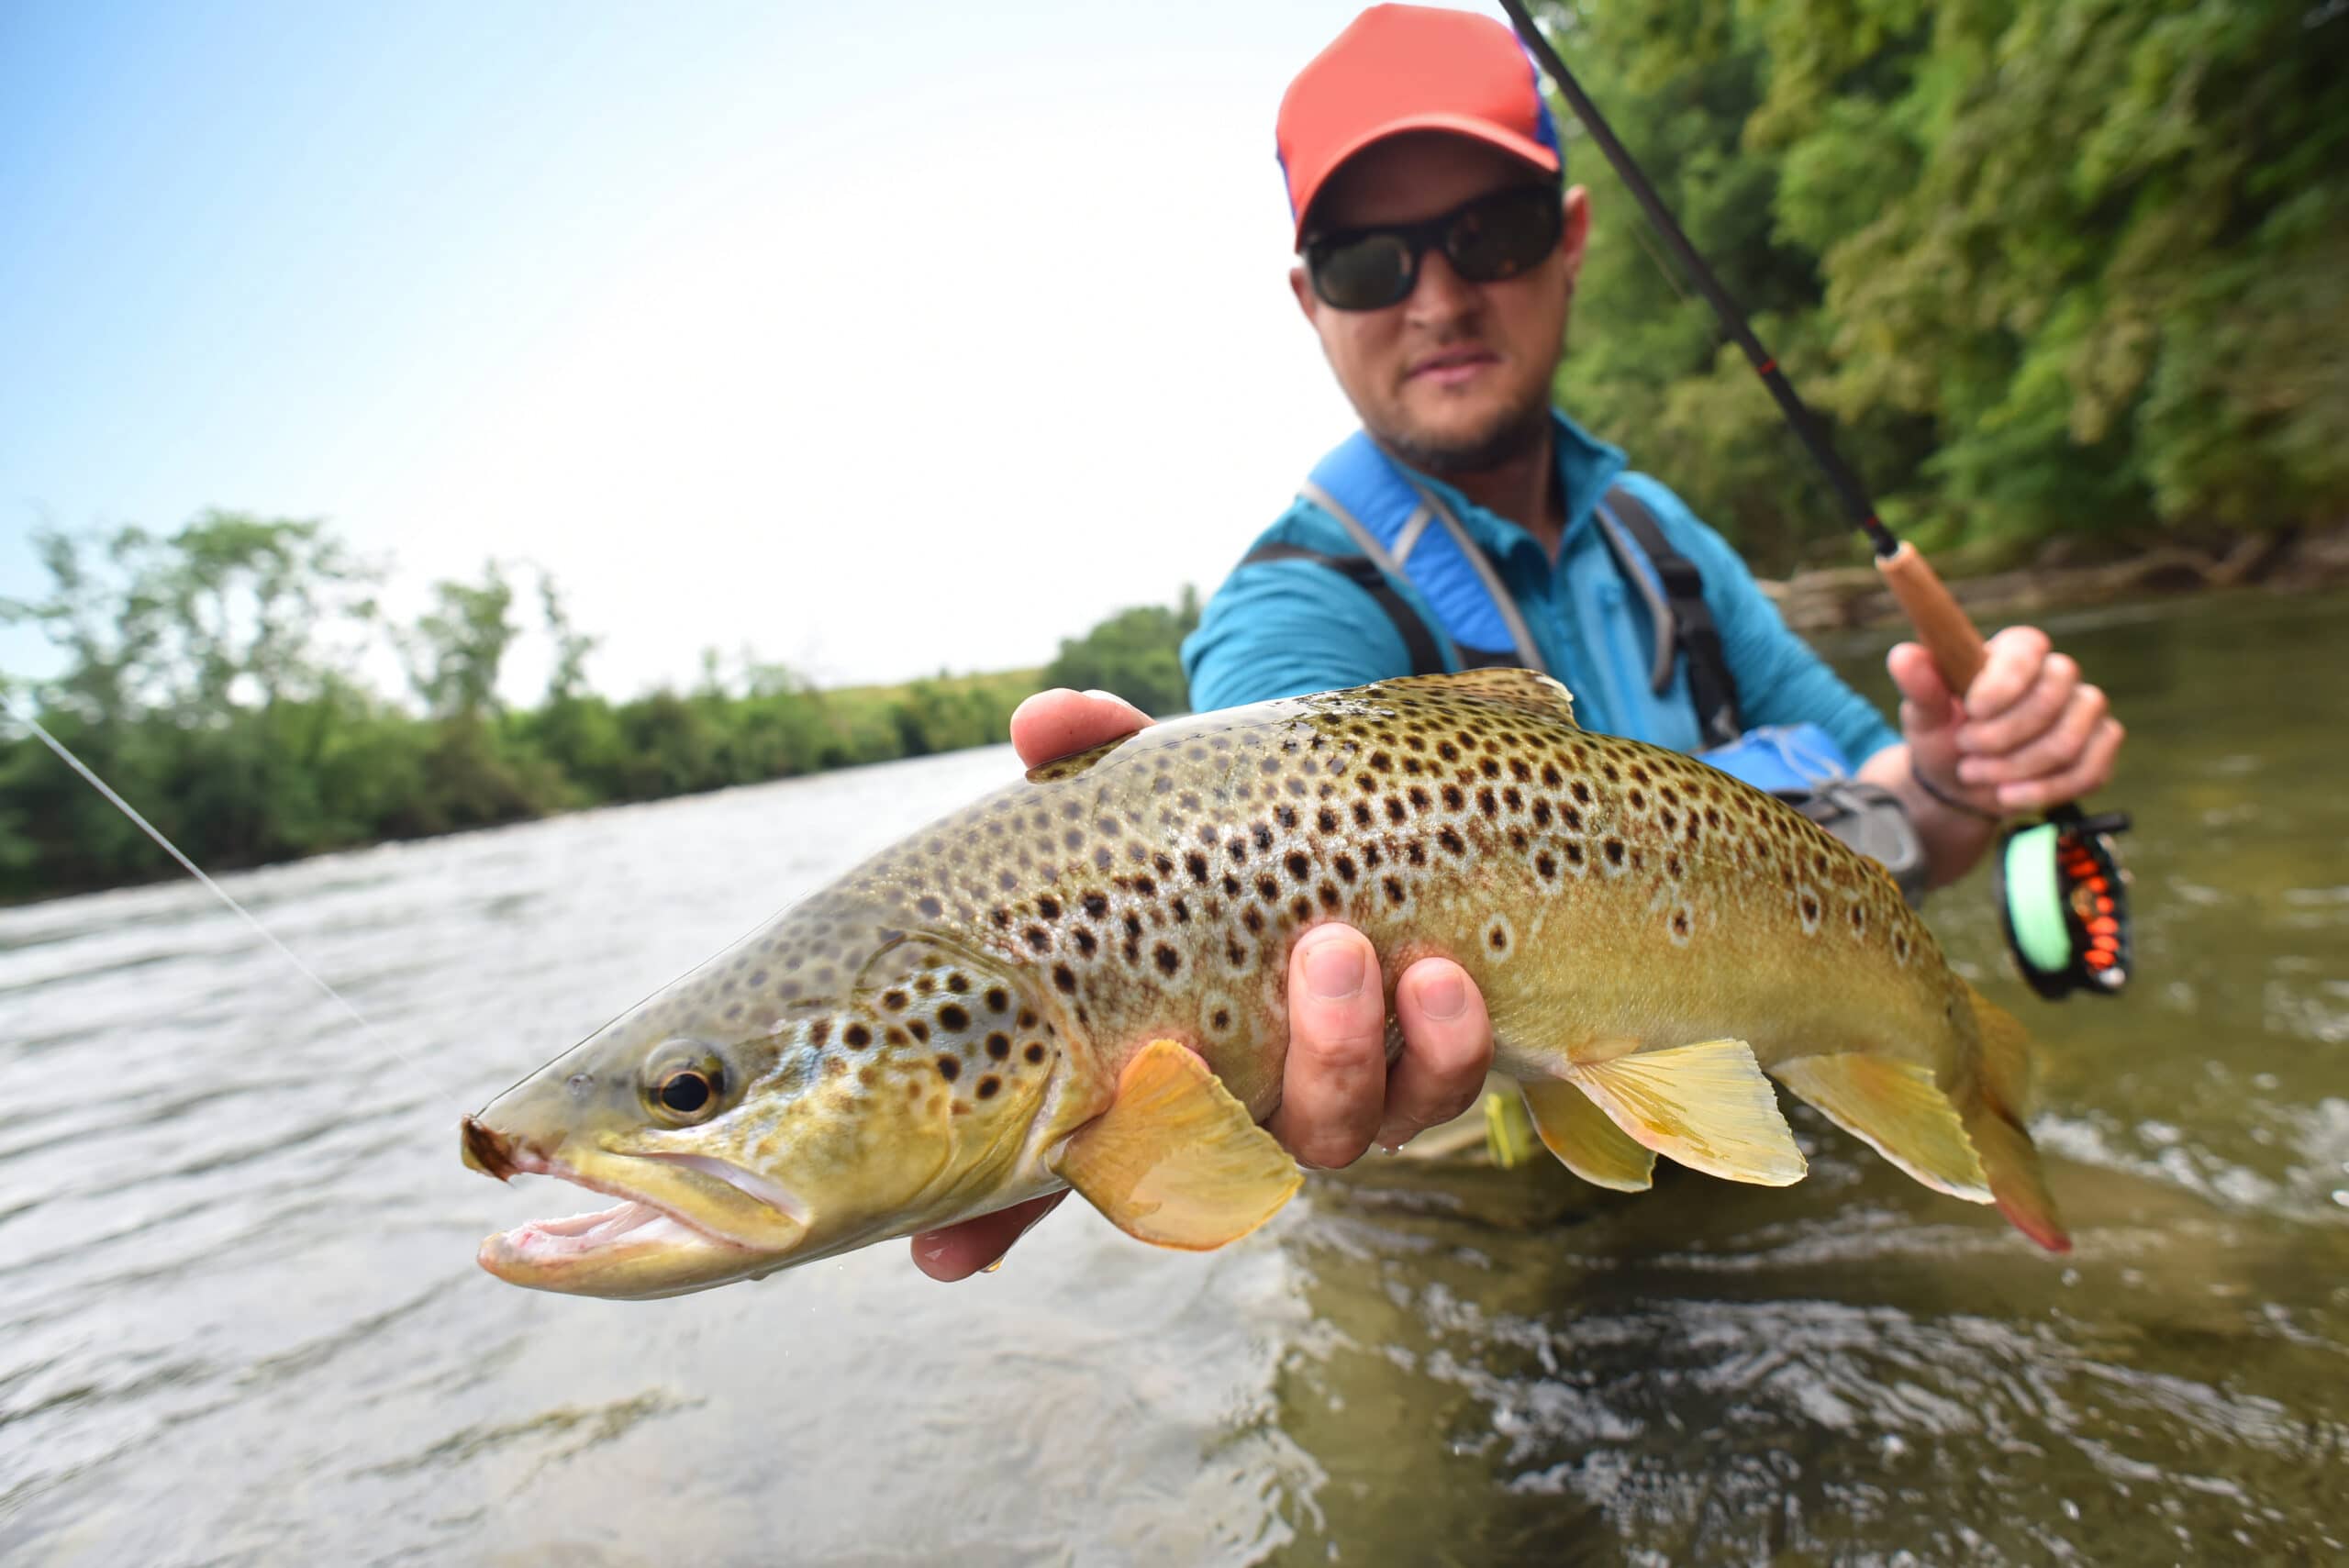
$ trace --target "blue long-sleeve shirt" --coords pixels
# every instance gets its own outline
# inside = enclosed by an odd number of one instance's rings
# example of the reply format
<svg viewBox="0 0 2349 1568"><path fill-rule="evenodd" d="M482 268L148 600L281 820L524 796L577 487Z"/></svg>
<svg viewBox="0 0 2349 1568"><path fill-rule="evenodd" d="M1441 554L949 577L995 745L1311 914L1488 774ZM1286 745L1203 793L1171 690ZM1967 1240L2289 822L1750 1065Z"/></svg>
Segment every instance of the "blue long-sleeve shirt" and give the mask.
<svg viewBox="0 0 2349 1568"><path fill-rule="evenodd" d="M1581 726L1688 751L1702 746L1682 660L1661 698L1647 690L1653 630L1644 596L1625 580L1593 514L1601 496L1619 481L1646 505L1673 547L1698 566L1747 728L1811 722L1827 730L1854 766L1899 738L1881 716L1788 628L1735 550L1659 481L1628 470L1623 453L1557 414L1554 444L1567 519L1556 563L1525 530L1431 477L1416 476L1446 503L1513 595L1545 664L1571 691ZM1203 711L1410 674L1412 663L1401 636L1367 590L1318 562L1290 559L1242 564L1218 589L1182 651L1193 708ZM1341 523L1302 496L1256 542L1285 542L1332 556L1358 553ZM1415 584L1401 591L1431 628L1442 626ZM1458 667L1446 642L1446 667Z"/></svg>

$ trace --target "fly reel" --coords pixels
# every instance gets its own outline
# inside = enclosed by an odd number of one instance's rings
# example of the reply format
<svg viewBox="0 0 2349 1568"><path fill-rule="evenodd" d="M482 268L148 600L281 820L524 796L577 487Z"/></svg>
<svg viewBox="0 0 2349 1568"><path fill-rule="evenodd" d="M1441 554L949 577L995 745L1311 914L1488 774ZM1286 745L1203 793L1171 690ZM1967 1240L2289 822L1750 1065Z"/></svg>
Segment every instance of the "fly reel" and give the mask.
<svg viewBox="0 0 2349 1568"><path fill-rule="evenodd" d="M2007 942L2027 984L2046 1000L2063 1000L2075 991L2108 995L2118 994L2127 983L2132 954L2126 873L2121 866L2111 839L2130 826L2126 814L2110 813L2090 817L2066 807L2004 836L1993 863L1993 890Z"/></svg>

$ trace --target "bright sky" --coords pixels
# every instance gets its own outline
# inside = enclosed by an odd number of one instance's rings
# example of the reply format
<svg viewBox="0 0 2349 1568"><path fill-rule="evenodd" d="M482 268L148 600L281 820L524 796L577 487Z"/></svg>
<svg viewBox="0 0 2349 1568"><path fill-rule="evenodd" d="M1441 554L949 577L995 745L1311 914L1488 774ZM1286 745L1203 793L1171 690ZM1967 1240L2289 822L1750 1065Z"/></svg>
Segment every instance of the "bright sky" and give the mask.
<svg viewBox="0 0 2349 1568"><path fill-rule="evenodd" d="M395 6L72 3L0 7L0 594L40 588L26 541L36 525L177 527L208 506L328 520L363 550L391 553L403 610L437 577L475 575L486 555L544 563L569 592L576 622L606 638L590 677L614 695L695 677L706 645L787 662L829 684L1031 663L1113 608L1211 588L1352 419L1286 291L1286 212L1274 156L1273 118L1286 81L1358 10L1358 0L670 6L408 0ZM37 639L0 632L0 670L49 668Z"/></svg>

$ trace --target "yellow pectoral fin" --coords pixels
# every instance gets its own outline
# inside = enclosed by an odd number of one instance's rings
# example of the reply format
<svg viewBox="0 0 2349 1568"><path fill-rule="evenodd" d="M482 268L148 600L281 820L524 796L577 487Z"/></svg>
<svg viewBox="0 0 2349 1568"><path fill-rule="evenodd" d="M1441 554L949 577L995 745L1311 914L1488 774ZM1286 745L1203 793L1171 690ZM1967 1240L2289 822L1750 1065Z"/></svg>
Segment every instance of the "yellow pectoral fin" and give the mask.
<svg viewBox="0 0 2349 1568"><path fill-rule="evenodd" d="M1766 1185L1787 1185L1801 1178L1808 1167L1776 1104L1775 1094L1745 1041L1722 1040L1620 1056L1597 1063L1569 1063L1564 1072L1632 1140L1685 1165L1725 1179Z"/></svg>
<svg viewBox="0 0 2349 1568"><path fill-rule="evenodd" d="M1281 1207L1303 1183L1298 1166L1197 1057L1174 1041L1161 1040L1143 1047L1124 1068L1112 1107L1072 1137L1053 1169L1121 1230L1160 1246L1197 1251L1217 1248L1253 1231Z"/></svg>
<svg viewBox="0 0 2349 1568"><path fill-rule="evenodd" d="M1793 1059L1777 1064L1773 1074L1794 1094L1866 1142L1912 1177L1935 1190L1978 1204L1994 1201L1987 1176L1957 1110L1938 1085L1932 1071L1920 1064L1852 1053Z"/></svg>
<svg viewBox="0 0 2349 1568"><path fill-rule="evenodd" d="M1620 1191L1645 1191L1652 1185L1654 1153L1625 1134L1580 1088L1570 1083L1537 1081L1520 1085L1542 1141L1572 1173L1593 1184Z"/></svg>

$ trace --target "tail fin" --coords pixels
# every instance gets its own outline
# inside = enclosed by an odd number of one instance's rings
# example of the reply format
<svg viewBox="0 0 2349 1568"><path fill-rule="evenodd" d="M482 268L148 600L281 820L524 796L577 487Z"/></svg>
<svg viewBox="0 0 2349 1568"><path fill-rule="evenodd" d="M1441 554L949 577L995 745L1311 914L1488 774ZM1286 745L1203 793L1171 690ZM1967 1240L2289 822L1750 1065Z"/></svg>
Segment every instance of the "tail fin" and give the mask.
<svg viewBox="0 0 2349 1568"><path fill-rule="evenodd" d="M1977 1087L1965 1110L1966 1127L1998 1207L2008 1219L2038 1245L2059 1254L2072 1246L2046 1183L2038 1154L2023 1125L2032 1084L2032 1047L2022 1023L1968 986L1980 1043Z"/></svg>

